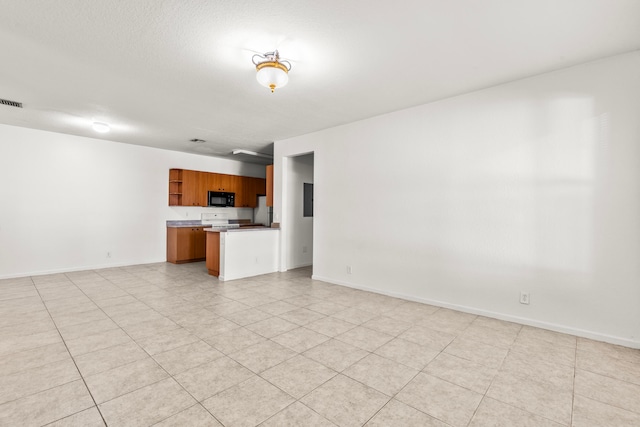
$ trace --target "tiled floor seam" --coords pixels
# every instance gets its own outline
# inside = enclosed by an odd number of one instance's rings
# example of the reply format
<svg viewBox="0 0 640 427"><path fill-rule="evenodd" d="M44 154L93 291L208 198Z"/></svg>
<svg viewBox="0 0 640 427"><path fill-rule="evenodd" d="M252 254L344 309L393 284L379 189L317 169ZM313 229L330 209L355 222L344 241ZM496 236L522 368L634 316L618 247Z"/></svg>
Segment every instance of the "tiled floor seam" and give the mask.
<svg viewBox="0 0 640 427"><path fill-rule="evenodd" d="M389 398L389 400L368 419L366 421L363 425L365 425L375 417L379 413L401 392L419 375L424 371L420 370L399 390ZM414 407L409 404L401 402L424 414L432 418L437 419L442 422L446 424L444 420L441 420L431 415L426 413L419 409ZM365 386L366 387L373 388L353 378L348 376L347 374L342 374L353 380ZM381 393L386 396L390 396L385 393L381 392L381 390L373 389Z"/></svg>
<svg viewBox="0 0 640 427"><path fill-rule="evenodd" d="M526 334L526 338L522 335L525 330L523 326L520 326L518 333L514 341L514 343L521 337L525 338L530 344L531 342L532 349L536 346L535 351L545 352L546 345L550 346L563 347L574 347L573 356L573 366L571 366L573 374L573 377L571 383L572 390L571 393L571 400L567 402L567 407L571 405L570 411L571 417L570 415L569 423L573 423L574 412L573 414L576 398L576 394L580 394L580 398L594 399L594 402L598 401L605 405L610 405L611 408L615 408L620 409L625 411L629 411L629 409L622 408L618 405L625 401L619 400L615 401L613 404L604 402L601 400L606 400L604 397L600 398L596 398L590 397L585 395L590 393L576 393L575 389L576 385L576 379L578 379L578 384L580 379L578 376L579 374L577 365L577 361L579 358L578 353L578 346L569 346L560 340L557 340L553 335L537 334ZM477 338L482 338L481 334L474 337L465 337L474 342L481 343L486 345L507 350L499 365L496 369L496 372L488 383L485 389L479 404L475 408L474 412L471 416L469 423L472 421L474 416L478 413L479 407L483 405L483 402L488 402L487 398L492 399L496 398L489 398L488 392L495 383L497 373L502 372L503 376L509 374L506 370L502 371L504 369L508 367L505 364L510 355L515 355L513 356L521 359L523 355L528 353L527 346L520 346L517 348L513 348L513 342L508 348L500 346L495 346L490 339L487 343L483 340ZM611 379L629 384L637 385L634 381L637 377L633 376L636 371L634 366L636 365L633 353L629 353L630 357L625 353L613 347L609 352L609 349L603 347L602 354L612 358L614 358L610 360L620 360L621 362L625 362L625 367L627 366L632 369L630 370L632 376L624 377L631 380L622 380L613 376L615 373L608 370L605 371L609 373L604 374L600 372L599 365L595 367L591 367L591 365L585 369L581 368L585 373L587 372L592 373L601 377L604 381L604 377ZM160 289L164 290L168 293L167 297L171 298L170 295L172 295L185 301L190 302L183 298L181 292L173 292L177 287L164 287L155 285L154 282L147 281L144 277L143 271L141 269L138 273L133 269L125 275L124 273L121 277L126 278L127 275L148 283ZM132 287L127 288L126 286L122 288L115 283L110 282L114 286L123 291L134 300L135 300L143 304L150 309L162 316L168 318L173 321L172 318L164 314L168 310L162 310L163 307L160 307L160 310L155 308L149 305L143 301L149 300L149 298L144 298L145 293L136 292L137 296L128 292L127 289L131 290L138 287L130 288ZM414 375L412 379L401 388L400 391L387 400L387 401L376 413L371 416L367 422L373 418L383 409L396 397L396 395L406 388L407 384L410 384L413 379L422 372L427 374L440 379L445 382L452 384L465 389L469 390L469 388L457 385L452 381L457 381L454 377L450 381L439 378L438 372L430 374L426 372L424 366L423 369ZM67 346L67 340L65 340L61 333L57 323L52 318L51 313L47 305L47 302L45 302L37 288L37 285L34 285L38 294L40 302L47 311L49 318L52 319L55 326L57 334L60 338L65 347L67 353L72 359L75 364L75 357L70 355L69 349ZM278 280L275 278L272 280L265 280L264 283L265 285L270 286L273 282L276 287L273 291L269 293L265 293L265 295L270 295L277 300L281 301L285 299L278 295L286 295L286 292L281 292L280 289L285 289L285 286L279 286L277 283ZM185 282L186 284L179 286L182 287L188 287L193 290L197 291L198 288L202 289L206 291L205 287L198 283L199 280L194 273L193 277L189 277ZM585 352L589 353L590 358L597 359L592 356L602 353L599 351L600 347L598 346L589 346L591 347L581 349ZM490 324L487 322L479 322L479 326L485 327L497 331L501 331L501 325L497 323ZM513 408L516 408L521 411L523 411L523 417L525 412L531 414L537 417L541 417L540 412L530 412L512 404L502 402L500 403ZM468 323L464 328L454 333L452 332L456 337L460 337L473 323ZM118 325L118 329L119 327L130 340L138 346L141 347L141 346L138 342L141 338L140 336L138 340L133 339L127 332ZM542 384L549 382L552 384L555 384L555 378L549 377L544 376L544 380L536 381ZM96 303L92 298L88 296L86 292L76 284L72 279L72 283L94 304ZM552 358L544 357L540 359L534 359L537 360L541 360L548 364L552 365L556 363ZM529 375L525 374L529 371L522 371L518 370L513 373L517 376L521 376L517 374L520 372L525 372L524 377L534 380L537 378L534 375L533 378L529 372ZM458 355L455 357L461 357L462 359L469 360L475 363L479 363L473 361L477 359L470 354L469 353L468 357ZM314 297L326 301L330 301L330 300L325 293L318 297L317 293ZM346 377L366 387L371 388L371 387L359 381L352 378L349 375L343 374ZM164 272L157 274L164 274L172 280L177 278L179 276L176 274L170 275ZM205 331L206 328L201 328L202 333L197 332L195 335L198 339L202 340L202 335ZM305 292L298 293L300 296L305 295L314 295L309 291L309 287L307 287ZM168 377L177 382L174 375L169 374L166 369L162 368L165 372ZM307 392L307 394L311 393L326 384L326 382L317 386L312 390ZM377 349L372 351L364 350L368 355L376 354ZM566 356L560 363L563 365L569 365ZM453 341L453 339L445 348L444 350L439 352L438 355L442 355ZM376 329L369 328L363 324L354 326L354 328L361 325L364 329L368 329L376 331ZM267 382L280 390L284 392L284 391L274 384L264 378L263 379ZM148 351L142 348L145 354L155 360ZM221 319L229 320L225 316L232 313L227 313L221 316L219 315ZM248 286L239 287L236 289L254 289ZM304 396L299 399L295 399L291 404L293 404L300 401ZM399 336L394 333L387 333L395 338ZM184 328L178 323L174 321L178 326L190 332L189 329ZM222 354L223 354L227 357L230 357L227 353L217 350ZM82 378L84 383L85 376L80 372L80 378ZM387 357L378 355L383 358L388 360L395 361ZM558 422L557 420L552 420L546 417L542 417L551 421ZM105 313L101 306L98 306L101 312ZM278 413L271 415L267 420L277 415ZM324 313L318 312L327 317L331 316ZM274 367L286 362L285 360L274 366ZM421 413L425 413L417 408L413 408ZM320 413L312 409L313 412L318 414L323 417ZM544 364L537 368L540 369L544 369ZM304 351L298 354L300 355L305 356ZM228 297L230 300L237 301L232 297ZM329 338L336 339L337 341L341 341L333 336L333 338L329 336ZM274 342L272 338L276 337L272 337L267 339L268 340ZM62 419L66 418L72 415L68 415L59 419ZM407 366L399 362L395 362L400 365ZM149 292L156 292L152 289L149 289ZM108 319L113 320L108 314L107 316ZM505 325L505 330L508 330L508 325ZM258 307L251 306L251 308L259 309ZM284 332L276 336L279 336L288 332ZM213 413L206 411L213 417ZM85 386L88 391L88 387L85 381ZM154 423L161 422L162 420L158 421L153 421ZM199 400L194 398L191 396L194 400L200 402ZM221 291L220 296L225 295ZM79 371L77 364L75 368ZM103 276L107 281L106 277L110 275ZM221 391L215 394L220 393L228 389ZM344 294L339 294L340 298ZM310 350L318 346L313 346ZM480 363L480 365L484 365L486 363ZM169 418L176 414L173 414L167 418ZM414 321L413 324L415 326L417 325ZM535 363L533 358L532 361L531 363ZM383 393L386 397L390 396ZM186 409L176 412L179 413ZM52 338L56 336L53 333ZM527 344L526 342L522 342L522 344ZM141 296L144 300L139 299ZM261 374L257 375L262 378ZM563 423L567 422L566 418ZM290 278L289 281L294 282ZM138 286L146 286L142 284ZM553 353L549 356L553 357ZM431 359L430 363L435 359ZM257 283L252 286L257 286ZM234 288L231 288L232 293ZM560 387L565 388L565 385ZM211 347L216 348L215 345ZM387 389L387 391L393 391L391 390ZM51 301L57 301L55 300L48 300ZM193 281L190 284L189 281ZM73 298L70 295L69 298ZM370 303L368 306L372 306ZM354 307L350 307L349 310ZM397 320L403 317L401 316ZM527 332L531 332L529 329ZM489 335L493 335L490 332ZM554 350L551 347L550 350ZM231 357L231 358L232 360L235 358ZM373 390L377 390L375 387ZM496 401L500 401L498 398ZM92 402L95 404L95 400ZM246 324L242 327L247 326ZM188 391L186 392L191 395ZM435 418L430 415L428 416ZM31 280L33 284L33 280L31 279ZM296 296L294 294L292 297ZM51 296L46 296L49 298ZM116 346L120 344L115 344ZM99 351L98 349L94 351ZM567 353L563 351L562 353ZM87 354L86 352L82 354ZM133 363L132 361L128 363ZM495 326L496 328L491 327ZM50 331L53 332L53 329ZM89 389L90 396L91 394ZM46 282L43 284L47 284ZM183 344L186 346L187 344ZM231 354L234 352L230 352ZM567 374L570 372L566 372ZM180 388L184 389L184 387ZM122 395L126 395L126 393ZM378 315L382 316L381 314ZM561 342L554 342L559 341ZM179 383L180 386L182 385ZM508 366L511 367L511 365ZM566 382L569 383L569 381ZM622 385L622 383L619 384ZM577 385L580 386L580 384ZM635 412L638 413L638 411Z"/></svg>
<svg viewBox="0 0 640 427"><path fill-rule="evenodd" d="M66 341L60 332L58 326L52 316L47 306L46 310L55 326L56 330L60 337L80 377L86 389L103 421L105 425L107 425L106 421L103 415L99 409L96 401L87 384L85 379L77 365L75 358L72 355L67 345ZM39 290L37 290L39 296L46 308L46 304L41 295Z"/></svg>
<svg viewBox="0 0 640 427"><path fill-rule="evenodd" d="M8 400L4 402L0 403L0 406L14 402L24 398L28 397L47 391L72 383L79 380L81 378L77 378L72 380L64 382L48 388L43 389L30 393L23 395L20 396L14 399ZM60 363L58 362L51 362L54 363Z"/></svg>
<svg viewBox="0 0 640 427"><path fill-rule="evenodd" d="M577 395L585 398L591 400L598 402L604 405L606 405L617 408L624 411L634 413L640 415L640 411L636 411L628 408L625 408L616 404L611 403L602 401L602 400L592 396L588 396L584 394L574 392L574 397Z"/></svg>
<svg viewBox="0 0 640 427"><path fill-rule="evenodd" d="M419 370L403 387L394 394L390 396L388 401L377 411L364 423L366 425L372 419L394 399L400 393L419 375L422 373L426 374L424 370ZM366 384L352 377L345 373L344 372L349 368L345 368L343 372L339 372L338 375L342 374L350 379L359 383L366 387L371 388L381 393L386 396L389 396L389 395ZM430 417L447 424L444 420L439 419L436 417L426 413L410 404L401 402L424 414ZM392 362L401 364L410 368L411 367L387 358L383 356L378 355L374 352L383 346L381 346L372 352L369 352L369 354L376 354L376 355ZM458 386L458 385L442 379L442 380L454 385ZM444 353L444 349L438 354L439 355ZM459 386L461 387L466 389L466 387ZM433 361L437 356L432 359ZM317 388L321 386L315 387ZM469 390L472 391L474 390Z"/></svg>
<svg viewBox="0 0 640 427"><path fill-rule="evenodd" d="M197 403L192 406L202 403L185 388L181 383L153 358L153 356L146 350L132 337L120 326L118 325L119 328L135 343L165 372L169 376L166 378L164 378L137 388L135 390L131 390L124 394L120 395L101 403L102 404L106 403L110 401L121 397L134 392L141 389L157 383L166 380L167 378L171 378L174 381L187 393L194 399ZM85 385L89 391L94 402L95 403L99 413L102 418L105 425L108 425L101 411L99 406L93 397L89 388L86 383L85 379L81 372L79 371ZM125 290L128 294L134 298L139 302L145 305L160 315L166 318L163 314L152 308L142 301L141 301L134 295L130 294ZM101 307L99 307L102 312L110 319L115 322ZM211 415L215 419L220 422L215 416L216 415L212 414L205 408ZM129 364L125 364L111 369L116 369L120 367L128 365ZM172 414L167 418L174 416L181 412L180 410L178 413ZM87 295L87 296L93 303L93 300ZM128 363L138 363L136 361ZM116 345L110 347L114 347L120 344L116 344ZM179 325L181 328L183 326ZM108 370L103 372L108 372ZM101 349L96 351L103 350ZM117 286L116 284L113 285ZM75 364L75 358L74 361ZM64 337L63 340L64 342ZM66 342L65 345L66 347ZM185 344L188 345L190 344ZM77 364L76 367L77 369Z"/></svg>
<svg viewBox="0 0 640 427"><path fill-rule="evenodd" d="M500 364L497 368L495 373L493 377L486 388L479 403L475 409L472 415L467 424L470 425L476 415L478 410L482 404L485 399L488 398L487 394L494 382L511 351L511 349L508 349L507 353ZM514 342L522 332L522 328L520 328ZM513 406L512 404L508 406ZM506 402L501 402L504 403Z"/></svg>
<svg viewBox="0 0 640 427"><path fill-rule="evenodd" d="M513 349L514 348L509 348L507 353L503 359L500 365L497 369L496 374L485 391L482 399L488 398L493 399L504 404L528 413L534 416L537 416L558 424L562 424L559 421L549 418L541 414L533 413L523 408L517 407L510 403L502 401L498 399L493 397L487 396L487 394L490 389L508 357L511 352L515 352L518 353L518 351ZM574 388L572 388L572 402L571 411L570 422L567 426L572 426L573 408L573 400L575 395ZM514 341L515 342L522 332L524 328L521 327ZM482 401L480 403L474 412L474 416L478 409L482 403ZM575 366L574 369L574 383L575 381ZM473 416L470 421L470 423L473 419Z"/></svg>
<svg viewBox="0 0 640 427"><path fill-rule="evenodd" d="M576 346L574 350L574 363L573 370L572 393L571 407L570 422L569 426L573 426L573 422L575 403L575 395L576 397L575 387L578 362L577 359L578 347L576 341Z"/></svg>

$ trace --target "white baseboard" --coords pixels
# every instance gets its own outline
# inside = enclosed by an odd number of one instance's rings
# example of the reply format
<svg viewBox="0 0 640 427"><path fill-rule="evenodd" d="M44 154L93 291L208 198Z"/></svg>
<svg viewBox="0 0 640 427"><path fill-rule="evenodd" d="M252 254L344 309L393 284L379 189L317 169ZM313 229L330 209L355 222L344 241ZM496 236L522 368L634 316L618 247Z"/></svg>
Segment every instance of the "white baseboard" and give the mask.
<svg viewBox="0 0 640 427"><path fill-rule="evenodd" d="M479 315L539 328L609 343L619 345L636 349L640 349L640 341L636 341L616 336L570 327L563 325L541 321L533 319L516 316L460 305L403 294L375 289L347 282L320 276L313 274L312 279L347 287L416 302L423 303L439 307L451 309L462 312Z"/></svg>
<svg viewBox="0 0 640 427"><path fill-rule="evenodd" d="M0 279L23 278L21 277L39 276L53 274L74 272L79 271L96 270L110 268L114 268L149 264L166 262L166 258L164 259L150 260L133 262L110 263L91 265L87 266L59 268L47 270L42 270L30 272L25 272L8 275L0 275Z"/></svg>

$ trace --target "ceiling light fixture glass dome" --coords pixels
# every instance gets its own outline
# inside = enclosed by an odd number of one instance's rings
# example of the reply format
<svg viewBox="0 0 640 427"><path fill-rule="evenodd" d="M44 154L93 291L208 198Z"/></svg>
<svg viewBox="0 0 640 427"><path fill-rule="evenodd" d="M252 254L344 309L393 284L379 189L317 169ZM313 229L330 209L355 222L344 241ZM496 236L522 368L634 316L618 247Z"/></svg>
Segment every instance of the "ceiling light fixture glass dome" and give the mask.
<svg viewBox="0 0 640 427"><path fill-rule="evenodd" d="M256 77L258 82L262 85L270 89L272 93L278 88L284 87L288 82L288 73L291 69L291 64L285 60L280 60L279 52L277 51L265 53L264 55L257 54L252 57L252 61L256 67L257 73Z"/></svg>
<svg viewBox="0 0 640 427"><path fill-rule="evenodd" d="M110 127L107 123L99 122L93 122L93 130L100 133L105 133L110 131Z"/></svg>

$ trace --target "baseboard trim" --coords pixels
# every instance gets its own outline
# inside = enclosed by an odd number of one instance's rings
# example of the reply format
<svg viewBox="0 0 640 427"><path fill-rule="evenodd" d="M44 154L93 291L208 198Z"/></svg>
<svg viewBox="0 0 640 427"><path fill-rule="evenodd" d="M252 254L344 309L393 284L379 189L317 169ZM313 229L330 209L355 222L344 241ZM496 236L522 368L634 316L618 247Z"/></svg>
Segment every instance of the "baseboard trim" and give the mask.
<svg viewBox="0 0 640 427"><path fill-rule="evenodd" d="M0 279L7 279L28 277L62 273L67 273L79 271L93 270L97 270L111 268L116 268L149 264L162 263L166 262L166 259L161 259L157 260L150 260L132 263L131 262L115 263L101 264L77 267L60 268L23 273L19 273L8 275L1 275Z"/></svg>
<svg viewBox="0 0 640 427"><path fill-rule="evenodd" d="M313 274L312 279L360 290L385 295L410 301L422 303L472 314L480 315L506 321L572 335L623 346L636 349L640 349L640 341L636 341L612 335L604 334L596 332L543 321L500 313L472 307L449 303L441 301L417 297L400 293L379 290L344 281L336 280L318 275Z"/></svg>

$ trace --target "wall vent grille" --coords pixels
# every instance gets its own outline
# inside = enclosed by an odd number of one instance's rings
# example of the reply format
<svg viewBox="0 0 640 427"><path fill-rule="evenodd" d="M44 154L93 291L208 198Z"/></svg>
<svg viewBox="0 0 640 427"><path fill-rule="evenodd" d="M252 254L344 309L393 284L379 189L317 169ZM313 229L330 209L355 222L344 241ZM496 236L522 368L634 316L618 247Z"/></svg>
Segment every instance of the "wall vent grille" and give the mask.
<svg viewBox="0 0 640 427"><path fill-rule="evenodd" d="M7 100L5 99L0 99L0 105L5 105L13 107L22 108L23 108L23 104L19 102Z"/></svg>

